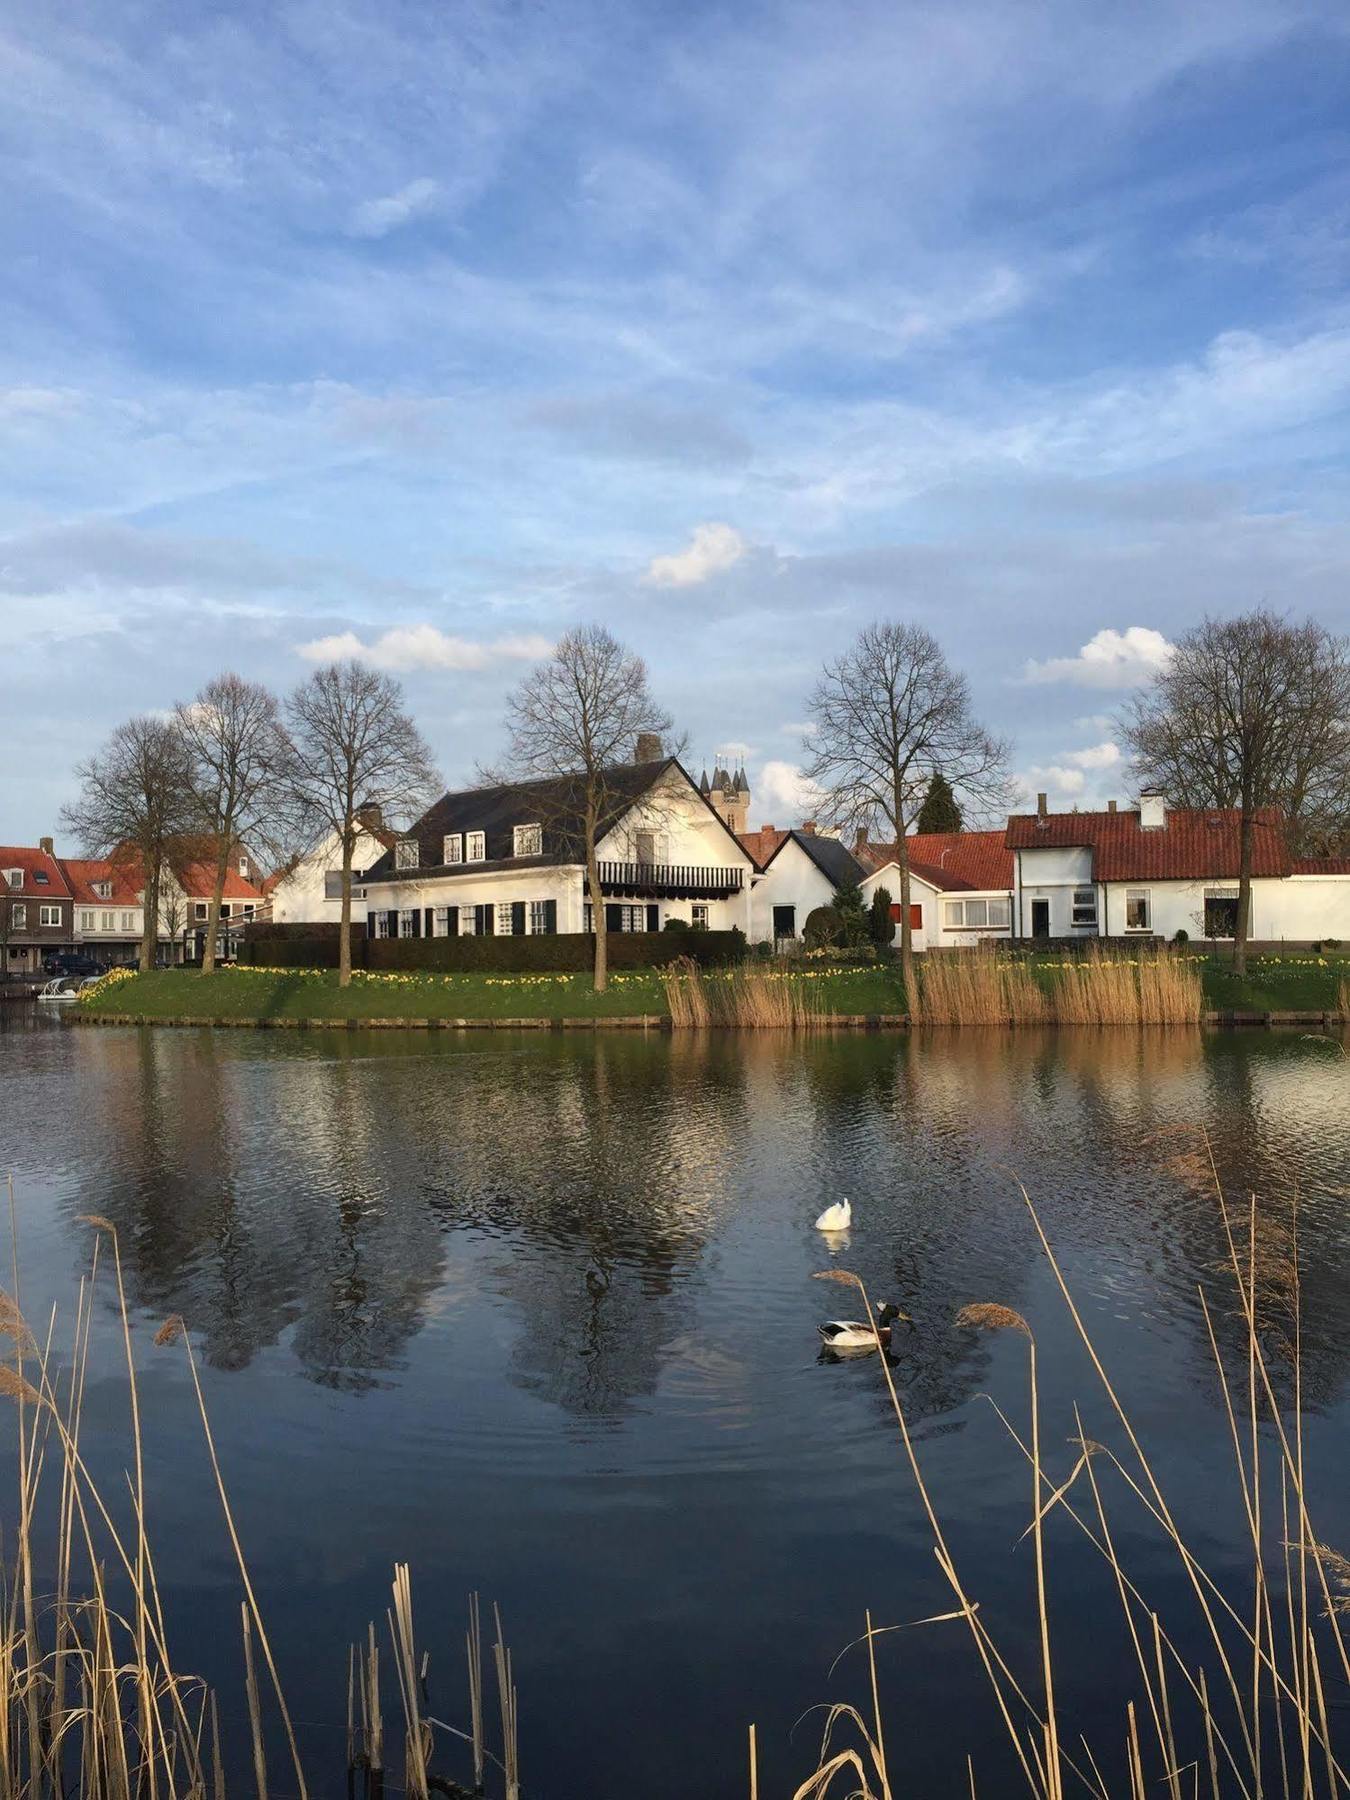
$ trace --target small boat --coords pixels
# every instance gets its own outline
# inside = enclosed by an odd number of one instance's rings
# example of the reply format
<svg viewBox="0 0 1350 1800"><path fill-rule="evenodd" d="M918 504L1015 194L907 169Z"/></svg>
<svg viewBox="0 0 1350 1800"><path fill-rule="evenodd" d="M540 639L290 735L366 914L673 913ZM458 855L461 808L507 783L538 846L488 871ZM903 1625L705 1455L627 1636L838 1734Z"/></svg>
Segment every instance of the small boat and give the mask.
<svg viewBox="0 0 1350 1800"><path fill-rule="evenodd" d="M44 985L36 997L39 1002L52 1003L73 1003L78 997L78 990L71 977L55 977Z"/></svg>

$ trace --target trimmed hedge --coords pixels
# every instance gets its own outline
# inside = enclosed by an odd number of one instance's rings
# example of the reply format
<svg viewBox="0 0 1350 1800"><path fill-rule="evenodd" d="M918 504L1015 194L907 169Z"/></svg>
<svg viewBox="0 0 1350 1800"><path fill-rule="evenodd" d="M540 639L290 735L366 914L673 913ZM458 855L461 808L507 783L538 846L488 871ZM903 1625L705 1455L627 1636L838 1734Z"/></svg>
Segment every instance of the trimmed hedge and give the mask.
<svg viewBox="0 0 1350 1800"><path fill-rule="evenodd" d="M593 963L593 938L588 934L496 935L366 940L365 931L353 928L352 965L377 970L426 970L442 972L589 972ZM741 931L689 931L681 933L608 933L609 967L616 969L655 967L684 954L705 967L739 962L746 954L746 941ZM299 926L246 937L239 950L240 961L264 967L337 968L340 941L337 926L314 926L307 935Z"/></svg>
<svg viewBox="0 0 1350 1800"><path fill-rule="evenodd" d="M366 966L373 970L406 970L516 972L589 972L593 965L593 938L587 933L429 938L373 939L366 947ZM690 931L686 933L607 933L608 960L610 969L649 968L667 963L684 954L705 966L738 962L746 955L746 941L741 931Z"/></svg>

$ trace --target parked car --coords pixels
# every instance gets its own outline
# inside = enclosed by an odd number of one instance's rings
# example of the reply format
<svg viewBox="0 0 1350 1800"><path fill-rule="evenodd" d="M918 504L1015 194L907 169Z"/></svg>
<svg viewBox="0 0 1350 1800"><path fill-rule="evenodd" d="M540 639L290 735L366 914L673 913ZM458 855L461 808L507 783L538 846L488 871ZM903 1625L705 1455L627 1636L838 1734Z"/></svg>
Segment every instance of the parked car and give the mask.
<svg viewBox="0 0 1350 1800"><path fill-rule="evenodd" d="M107 965L85 954L74 952L58 952L45 957L43 964L44 971L50 976L96 976L105 973Z"/></svg>

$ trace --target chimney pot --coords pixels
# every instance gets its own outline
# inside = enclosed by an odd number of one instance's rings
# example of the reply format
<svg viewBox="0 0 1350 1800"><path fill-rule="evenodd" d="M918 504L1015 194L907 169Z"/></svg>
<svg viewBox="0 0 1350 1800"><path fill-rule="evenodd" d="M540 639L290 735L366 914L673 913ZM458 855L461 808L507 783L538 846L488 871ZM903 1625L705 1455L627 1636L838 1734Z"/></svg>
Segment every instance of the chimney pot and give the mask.
<svg viewBox="0 0 1350 1800"><path fill-rule="evenodd" d="M661 762L663 754L662 740L659 734L652 732L639 732L636 737L635 758L637 764Z"/></svg>
<svg viewBox="0 0 1350 1800"><path fill-rule="evenodd" d="M39 839L40 848L46 855L50 856L54 854L54 839L50 836L45 836Z"/></svg>
<svg viewBox="0 0 1350 1800"><path fill-rule="evenodd" d="M1107 804L1107 809L1109 813L1114 814L1117 810L1117 803L1115 799L1110 799Z"/></svg>
<svg viewBox="0 0 1350 1800"><path fill-rule="evenodd" d="M1037 797L1037 816L1043 819L1047 816L1047 792L1038 792Z"/></svg>

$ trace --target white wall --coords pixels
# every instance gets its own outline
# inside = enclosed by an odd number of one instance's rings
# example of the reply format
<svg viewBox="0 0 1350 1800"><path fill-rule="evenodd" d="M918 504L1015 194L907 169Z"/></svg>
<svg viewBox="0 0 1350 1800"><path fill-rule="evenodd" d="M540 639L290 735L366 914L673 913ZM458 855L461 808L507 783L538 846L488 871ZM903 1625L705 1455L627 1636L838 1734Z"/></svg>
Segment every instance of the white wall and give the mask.
<svg viewBox="0 0 1350 1800"><path fill-rule="evenodd" d="M1102 890L1098 888L1098 924L1092 927L1074 926L1072 917L1074 888L1094 886L1092 850L1087 847L1055 847L1022 849L1015 854L1014 930L1028 939L1032 934L1032 900L1048 900L1050 909L1049 935L1053 937L1091 936L1100 934L1102 913Z"/></svg>
<svg viewBox="0 0 1350 1800"><path fill-rule="evenodd" d="M294 870L278 883L272 894L272 919L279 923L340 923L342 900L325 898L325 874L330 870L339 871L343 862L336 832L331 834L298 862ZM353 854L354 889L361 885L355 878L355 872L372 867L385 853L384 844L364 830L359 830ZM359 916L368 903L353 893L353 916Z"/></svg>
<svg viewBox="0 0 1350 1800"><path fill-rule="evenodd" d="M773 941L773 907L793 906L795 937L800 941L807 916L815 908L832 904L836 893L835 887L795 839L789 839L782 845L770 864L768 872L752 889L750 939L756 942Z"/></svg>
<svg viewBox="0 0 1350 1800"><path fill-rule="evenodd" d="M1250 933L1251 939L1304 941L1333 937L1350 942L1350 876L1297 877L1252 880L1252 915ZM1164 881L1108 884L1103 934L1120 935L1125 932L1126 895L1131 892L1147 892L1150 898L1151 934L1171 940L1179 928L1196 941L1204 936L1204 900L1207 889L1237 894L1235 881L1183 882Z"/></svg>
<svg viewBox="0 0 1350 1800"><path fill-rule="evenodd" d="M707 868L736 868L742 872L742 888L726 898L695 901L661 897L657 903L662 927L670 917L690 921L694 903L708 907L708 928L715 930L738 928L749 937L753 935L752 894L753 859L727 830L721 821L678 773L671 771L653 794L638 803L596 847L600 861L638 861L638 832L652 832L656 863ZM560 908L559 930L583 928L580 912L574 926L563 927Z"/></svg>

